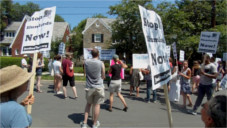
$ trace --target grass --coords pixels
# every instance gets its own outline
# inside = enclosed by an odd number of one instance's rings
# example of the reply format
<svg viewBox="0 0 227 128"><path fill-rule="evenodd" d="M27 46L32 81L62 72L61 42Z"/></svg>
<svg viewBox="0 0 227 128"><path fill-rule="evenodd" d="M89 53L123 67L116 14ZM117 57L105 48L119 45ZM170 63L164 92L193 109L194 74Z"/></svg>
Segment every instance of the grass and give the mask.
<svg viewBox="0 0 227 128"><path fill-rule="evenodd" d="M54 80L54 77L50 75L42 75L42 80ZM78 81L85 81L85 77L83 76L75 76L75 80Z"/></svg>

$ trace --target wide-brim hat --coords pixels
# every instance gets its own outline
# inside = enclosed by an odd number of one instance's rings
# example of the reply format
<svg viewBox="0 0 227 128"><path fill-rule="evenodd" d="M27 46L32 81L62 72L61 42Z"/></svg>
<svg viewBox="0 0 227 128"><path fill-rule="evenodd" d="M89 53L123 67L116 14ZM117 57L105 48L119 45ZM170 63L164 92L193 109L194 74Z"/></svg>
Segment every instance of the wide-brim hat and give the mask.
<svg viewBox="0 0 227 128"><path fill-rule="evenodd" d="M26 72L28 71L21 69L23 68L16 66L18 65L12 65L14 66L9 66L1 69L0 72L0 94L11 90L18 87L22 85L30 79L33 74L31 73Z"/></svg>

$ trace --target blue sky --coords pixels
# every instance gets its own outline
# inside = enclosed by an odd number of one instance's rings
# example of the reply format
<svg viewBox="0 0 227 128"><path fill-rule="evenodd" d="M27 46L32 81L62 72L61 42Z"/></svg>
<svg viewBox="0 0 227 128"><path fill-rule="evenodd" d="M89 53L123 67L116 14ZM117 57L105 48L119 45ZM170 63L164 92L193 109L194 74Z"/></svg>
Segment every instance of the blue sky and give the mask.
<svg viewBox="0 0 227 128"><path fill-rule="evenodd" d="M117 16L110 15L107 13L109 10L109 6L118 4L122 1L120 0L13 0L14 3L17 2L21 4L21 5L25 4L30 1L39 5L41 9L49 7L56 6L56 14L57 14L64 18L64 20L70 24L71 28L75 27L81 21L96 14L100 14L99 13L109 18L114 18ZM175 1L173 0L153 0L153 4L156 5L161 2L166 1Z"/></svg>

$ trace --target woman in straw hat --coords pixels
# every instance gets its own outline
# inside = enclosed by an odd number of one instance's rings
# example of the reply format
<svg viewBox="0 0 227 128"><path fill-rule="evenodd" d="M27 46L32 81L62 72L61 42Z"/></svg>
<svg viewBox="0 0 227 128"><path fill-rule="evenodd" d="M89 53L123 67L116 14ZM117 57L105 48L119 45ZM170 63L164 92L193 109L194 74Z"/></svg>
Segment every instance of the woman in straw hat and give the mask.
<svg viewBox="0 0 227 128"><path fill-rule="evenodd" d="M20 104L16 102L17 98L23 94L26 91L28 83L29 80L32 75L32 73L26 73L28 72L15 65L11 66L9 66L4 68L0 70L0 94L1 98L0 109L0 116L1 122L0 127L29 127L31 124L31 116L27 114L27 113L24 107L25 106L29 104L33 104L34 102L34 96L32 95L27 96Z"/></svg>

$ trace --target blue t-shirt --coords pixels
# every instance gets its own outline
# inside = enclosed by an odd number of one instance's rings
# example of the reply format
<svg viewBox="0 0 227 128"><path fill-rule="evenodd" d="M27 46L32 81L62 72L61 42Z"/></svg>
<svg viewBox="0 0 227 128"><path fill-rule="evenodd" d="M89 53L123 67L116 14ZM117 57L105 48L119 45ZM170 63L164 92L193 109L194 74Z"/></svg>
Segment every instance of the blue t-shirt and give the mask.
<svg viewBox="0 0 227 128"><path fill-rule="evenodd" d="M0 127L6 128L4 127L10 128L12 127L23 128L31 126L32 120L31 116L27 114L27 113L24 107L16 102L14 101L10 101L8 102L0 103L0 117L1 123Z"/></svg>

